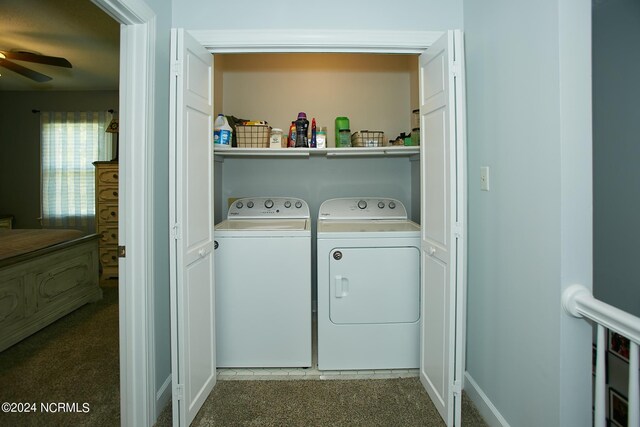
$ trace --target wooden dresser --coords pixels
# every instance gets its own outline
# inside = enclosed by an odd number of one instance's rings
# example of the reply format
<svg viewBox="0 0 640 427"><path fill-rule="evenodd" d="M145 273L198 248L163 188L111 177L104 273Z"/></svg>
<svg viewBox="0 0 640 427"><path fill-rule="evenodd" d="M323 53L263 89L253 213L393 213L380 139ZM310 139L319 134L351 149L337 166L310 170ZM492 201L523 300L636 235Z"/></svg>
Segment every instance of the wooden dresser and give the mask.
<svg viewBox="0 0 640 427"><path fill-rule="evenodd" d="M101 275L100 278L101 284L105 284L105 281L111 279L117 279L118 275L118 167L117 161L98 161L93 163L96 168L95 179L96 214L96 232L101 235L99 246L99 255Z"/></svg>

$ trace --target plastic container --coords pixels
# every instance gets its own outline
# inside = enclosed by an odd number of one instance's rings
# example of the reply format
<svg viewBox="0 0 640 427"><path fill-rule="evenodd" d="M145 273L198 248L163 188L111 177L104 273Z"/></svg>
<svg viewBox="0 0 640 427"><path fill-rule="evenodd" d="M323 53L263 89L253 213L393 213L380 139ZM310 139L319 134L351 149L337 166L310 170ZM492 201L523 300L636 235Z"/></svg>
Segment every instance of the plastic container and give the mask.
<svg viewBox="0 0 640 427"><path fill-rule="evenodd" d="M342 129L339 131L338 140L335 146L338 148L351 147L351 133L350 129Z"/></svg>
<svg viewBox="0 0 640 427"><path fill-rule="evenodd" d="M216 119L214 123L214 144L220 146L229 147L231 146L232 136L233 131L226 118L223 114L219 114Z"/></svg>
<svg viewBox="0 0 640 427"><path fill-rule="evenodd" d="M326 127L322 127L317 131L316 138L316 148L326 148L327 132L327 131Z"/></svg>
<svg viewBox="0 0 640 427"><path fill-rule="evenodd" d="M309 147L308 140L308 136L309 122L304 112L300 112L295 122L296 134L295 147Z"/></svg>
<svg viewBox="0 0 640 427"><path fill-rule="evenodd" d="M317 135L316 122L315 118L312 119L311 130L311 137L309 142L309 146L312 148L316 148L317 140Z"/></svg>
<svg viewBox="0 0 640 427"><path fill-rule="evenodd" d="M282 137L283 133L282 129L277 128L273 128L272 130L271 128L270 139L270 148L282 148Z"/></svg>
<svg viewBox="0 0 640 427"><path fill-rule="evenodd" d="M297 146L295 145L296 141L296 132L295 121L292 121L290 126L289 129L287 140L287 147L291 148Z"/></svg>
<svg viewBox="0 0 640 427"><path fill-rule="evenodd" d="M350 123L348 118L346 117L336 117L335 122L335 145L336 147L340 147L340 131L345 130L349 130L350 128Z"/></svg>

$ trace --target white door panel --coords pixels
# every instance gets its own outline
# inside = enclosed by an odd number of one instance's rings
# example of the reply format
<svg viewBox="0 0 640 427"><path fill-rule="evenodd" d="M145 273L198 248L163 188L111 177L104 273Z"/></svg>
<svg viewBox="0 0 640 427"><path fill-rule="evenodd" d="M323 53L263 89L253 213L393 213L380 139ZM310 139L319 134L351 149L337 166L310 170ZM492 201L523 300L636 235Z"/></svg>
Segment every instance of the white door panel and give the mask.
<svg viewBox="0 0 640 427"><path fill-rule="evenodd" d="M212 55L182 30L172 30L172 63L170 129L170 223L172 228L170 250L171 316L173 412L174 425L183 426L189 425L215 385L216 376L215 347L215 315L213 233L213 168L212 123Z"/></svg>
<svg viewBox="0 0 640 427"><path fill-rule="evenodd" d="M421 118L421 215L422 230L421 251L422 295L420 375L423 384L447 426L460 426L462 376L464 372L464 337L465 253L464 244L466 201L465 188L465 129L462 33L458 31L449 31L432 45L420 58Z"/></svg>
<svg viewBox="0 0 640 427"><path fill-rule="evenodd" d="M424 179L428 186L428 191L423 192L425 205L424 219L422 223L423 239L427 239L436 244L439 251L438 256L445 260L446 254L440 253L447 250L449 223L449 198L450 194L448 190L449 160L447 125L449 118L446 107L442 107L422 116L421 121L421 128L425 130L425 141L430 141L422 147L425 162Z"/></svg>

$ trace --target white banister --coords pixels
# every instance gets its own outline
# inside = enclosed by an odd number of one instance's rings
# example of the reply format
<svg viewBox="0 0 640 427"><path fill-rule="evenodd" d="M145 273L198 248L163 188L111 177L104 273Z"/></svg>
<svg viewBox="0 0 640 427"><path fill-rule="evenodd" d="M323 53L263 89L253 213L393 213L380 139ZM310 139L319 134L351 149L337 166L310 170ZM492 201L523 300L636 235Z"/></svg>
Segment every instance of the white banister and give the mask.
<svg viewBox="0 0 640 427"><path fill-rule="evenodd" d="M640 318L626 312L594 298L590 290L584 286L575 284L570 286L562 294L562 305L566 312L575 317L583 317L591 320L597 324L596 351L596 372L594 405L595 403L594 426L599 427L604 427L606 418L605 409L605 350L606 346L605 339L605 329L611 330L630 339L628 404L628 426L640 427L640 405L639 356L638 345L640 341Z"/></svg>

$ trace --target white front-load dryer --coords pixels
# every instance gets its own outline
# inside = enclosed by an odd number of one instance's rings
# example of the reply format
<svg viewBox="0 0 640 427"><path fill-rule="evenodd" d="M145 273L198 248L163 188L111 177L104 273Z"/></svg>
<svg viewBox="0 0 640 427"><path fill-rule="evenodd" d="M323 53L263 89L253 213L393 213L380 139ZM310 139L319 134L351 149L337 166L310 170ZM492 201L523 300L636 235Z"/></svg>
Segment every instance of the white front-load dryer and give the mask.
<svg viewBox="0 0 640 427"><path fill-rule="evenodd" d="M404 205L399 200L384 198L342 198L326 200L320 207L317 229L318 325L318 370L410 369L419 367L420 287L420 226L408 219Z"/></svg>
<svg viewBox="0 0 640 427"><path fill-rule="evenodd" d="M311 230L308 204L300 199L289 197L256 197L236 200L229 208L227 219L215 225L215 234L216 346L217 366L242 368L255 367L310 367L312 362L311 281Z"/></svg>

